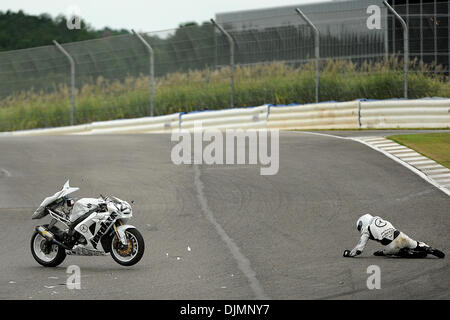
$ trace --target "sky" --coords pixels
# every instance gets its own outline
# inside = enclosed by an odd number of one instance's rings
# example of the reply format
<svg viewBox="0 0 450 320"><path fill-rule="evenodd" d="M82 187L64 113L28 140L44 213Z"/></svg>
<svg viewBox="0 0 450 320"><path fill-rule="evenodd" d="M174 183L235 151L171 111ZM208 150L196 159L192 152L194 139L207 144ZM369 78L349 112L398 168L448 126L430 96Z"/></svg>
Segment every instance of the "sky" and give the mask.
<svg viewBox="0 0 450 320"><path fill-rule="evenodd" d="M84 20L97 30L106 26L116 29L124 29L140 31L155 31L176 28L180 23L209 21L217 13L263 8L320 2L325 0L205 0L119 0L0 0L0 11L4 12L8 10L15 11L22 10L26 13L35 15L43 13L48 13L54 17L60 14L68 16L75 12Z"/></svg>

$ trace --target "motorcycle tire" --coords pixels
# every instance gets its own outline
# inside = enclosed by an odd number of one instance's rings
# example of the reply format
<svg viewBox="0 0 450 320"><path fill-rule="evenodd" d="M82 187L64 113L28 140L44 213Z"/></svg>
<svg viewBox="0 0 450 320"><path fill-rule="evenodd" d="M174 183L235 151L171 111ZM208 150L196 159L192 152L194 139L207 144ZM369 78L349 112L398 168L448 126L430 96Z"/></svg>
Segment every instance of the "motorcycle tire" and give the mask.
<svg viewBox="0 0 450 320"><path fill-rule="evenodd" d="M43 245L46 240L37 232L35 230L32 235L30 244L31 246L31 252L34 259L40 264L45 267L55 267L61 264L65 260L66 256L65 249L55 244L47 244L51 246L51 250L57 254L53 254L52 253L53 257L49 255L44 253L41 249L41 244ZM39 248L37 248L38 242L39 240ZM37 253L36 250L40 250ZM42 238L40 239L36 237Z"/></svg>
<svg viewBox="0 0 450 320"><path fill-rule="evenodd" d="M132 247L123 248L121 249L117 248L118 242L117 236L115 234L111 241L111 250L110 252L113 259L119 264L123 266L131 266L139 262L143 256L145 249L145 245L144 240L140 232L136 228L132 228L130 229L124 230L128 240ZM131 257L126 256L128 255L121 254L121 251L125 251L131 249L132 253ZM136 252L133 251L135 244L137 247Z"/></svg>

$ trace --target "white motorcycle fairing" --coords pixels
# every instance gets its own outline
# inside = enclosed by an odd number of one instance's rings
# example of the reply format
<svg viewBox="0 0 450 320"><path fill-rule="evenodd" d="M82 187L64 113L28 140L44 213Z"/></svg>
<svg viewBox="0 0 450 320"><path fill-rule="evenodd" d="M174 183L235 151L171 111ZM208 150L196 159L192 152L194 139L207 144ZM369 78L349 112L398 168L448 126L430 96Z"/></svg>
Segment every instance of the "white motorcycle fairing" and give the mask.
<svg viewBox="0 0 450 320"><path fill-rule="evenodd" d="M128 229L132 229L136 227L132 225L122 225L116 228L117 232L120 239L120 242L125 245L127 244L127 238L125 232Z"/></svg>
<svg viewBox="0 0 450 320"><path fill-rule="evenodd" d="M67 180L62 189L53 195L53 196L45 198L36 211L32 214L32 219L40 219L44 217L49 213L45 209L45 207L50 204L56 200L74 192L79 190L79 188L77 187L70 187L69 182L69 180Z"/></svg>
<svg viewBox="0 0 450 320"><path fill-rule="evenodd" d="M82 235L88 242L83 246L85 249L94 251L105 252L101 242L101 238L110 231L118 218L122 221L126 221L132 217L131 206L128 214L121 213L113 203L109 202L107 204L109 210L106 212L94 212L85 219L76 225L74 229ZM127 238L124 231L130 228L136 228L133 226L124 224L116 228L120 242L125 245L127 244ZM83 198L76 202L79 202L85 199L87 203L93 200L98 201L94 203L105 203L102 199ZM81 211L81 215L87 212ZM119 201L123 201L122 200L115 198Z"/></svg>
<svg viewBox="0 0 450 320"><path fill-rule="evenodd" d="M105 252L100 240L102 236L106 234L117 220L118 216L115 212L110 213L108 212L94 212L77 225L74 229L82 235L88 241L83 247L89 250L96 251Z"/></svg>
<svg viewBox="0 0 450 320"><path fill-rule="evenodd" d="M75 202L69 217L69 221L72 223L79 218L88 212L99 208L101 204L106 204L106 203L103 199L95 198L82 198Z"/></svg>

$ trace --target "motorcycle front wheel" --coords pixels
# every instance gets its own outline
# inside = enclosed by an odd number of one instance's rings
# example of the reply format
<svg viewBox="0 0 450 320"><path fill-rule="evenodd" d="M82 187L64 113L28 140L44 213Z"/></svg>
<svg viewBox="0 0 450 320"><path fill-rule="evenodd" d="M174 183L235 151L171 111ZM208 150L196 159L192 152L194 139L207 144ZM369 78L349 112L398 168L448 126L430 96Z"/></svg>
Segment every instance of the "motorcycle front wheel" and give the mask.
<svg viewBox="0 0 450 320"><path fill-rule="evenodd" d="M66 253L64 249L55 244L49 243L49 241L43 237L37 232L35 231L31 238L31 252L35 260L40 264L45 267L55 267L62 263L66 257Z"/></svg>
<svg viewBox="0 0 450 320"><path fill-rule="evenodd" d="M125 230L125 234L127 238L127 245L123 245L119 240L116 235L112 238L111 247L111 255L114 260L118 263L123 266L131 266L139 262L144 254L145 246L144 240L138 229L132 228Z"/></svg>

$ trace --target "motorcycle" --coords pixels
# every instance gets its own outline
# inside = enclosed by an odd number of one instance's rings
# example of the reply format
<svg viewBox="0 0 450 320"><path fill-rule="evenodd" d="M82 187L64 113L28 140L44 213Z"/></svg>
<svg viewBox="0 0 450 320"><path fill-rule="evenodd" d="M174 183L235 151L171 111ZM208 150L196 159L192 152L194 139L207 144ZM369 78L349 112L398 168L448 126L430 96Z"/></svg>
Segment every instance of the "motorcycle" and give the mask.
<svg viewBox="0 0 450 320"><path fill-rule="evenodd" d="M68 196L80 188L70 187L68 179L62 189L50 197L45 198L36 211L32 214L32 219L41 219L49 214L52 218L50 223L36 226L31 238L31 251L34 258L38 263L46 267L55 267L62 263L67 255L98 256L110 255L121 266L132 266L140 261L144 253L145 247L144 240L140 232L133 226L126 223L132 216L132 209L129 203L114 197L82 198L76 201ZM62 224L63 228L57 227L58 222Z"/></svg>

